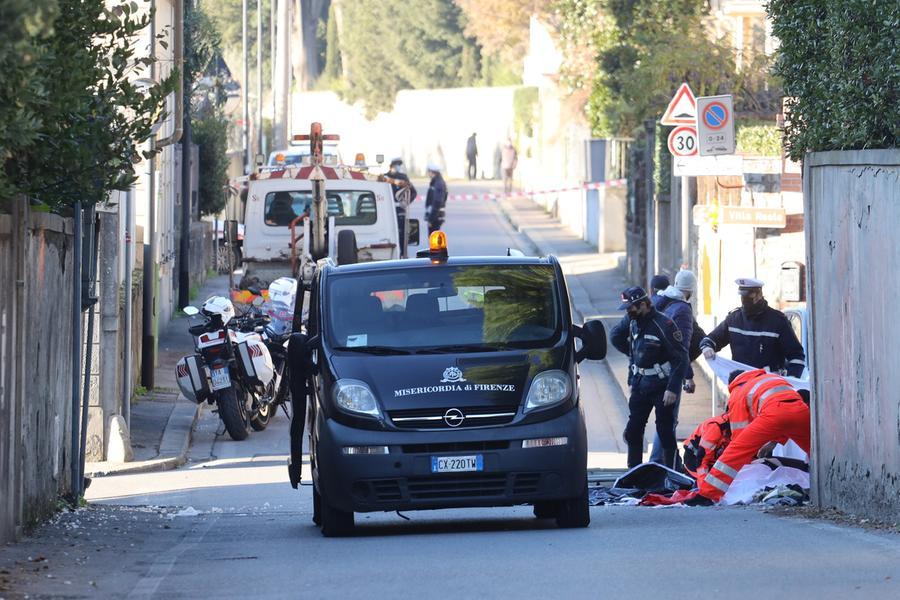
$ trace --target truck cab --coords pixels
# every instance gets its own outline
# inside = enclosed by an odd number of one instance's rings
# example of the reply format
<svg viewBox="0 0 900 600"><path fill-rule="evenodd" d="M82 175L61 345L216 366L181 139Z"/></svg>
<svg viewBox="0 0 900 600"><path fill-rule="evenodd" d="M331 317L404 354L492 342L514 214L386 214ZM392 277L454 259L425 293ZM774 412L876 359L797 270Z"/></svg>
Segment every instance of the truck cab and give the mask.
<svg viewBox="0 0 900 600"><path fill-rule="evenodd" d="M561 527L583 527L589 524L586 429L579 394L577 363L585 358L600 360L606 355L606 331L598 320L579 327L573 323L567 287L560 265L554 257L447 257L445 233L437 231L421 258L340 266L322 264L311 285L306 351L313 368L309 376L311 429L309 435L314 495L314 519L327 537L351 534L356 512L531 504L538 518L554 518ZM289 464L291 482L296 488L300 475L300 464ZM301 440L292 438L292 456L297 456Z"/></svg>
<svg viewBox="0 0 900 600"><path fill-rule="evenodd" d="M330 256L343 263L368 262L402 258L396 206L391 185L379 177L358 172L345 167L313 166L288 166L281 170L262 170L250 176L246 203L243 255L246 276L266 282L289 274L308 282L318 259ZM315 194L325 192L324 231L315 231ZM320 248L316 248L316 236L323 237ZM411 243L418 243L418 228ZM342 235L342 231L352 231L352 236Z"/></svg>

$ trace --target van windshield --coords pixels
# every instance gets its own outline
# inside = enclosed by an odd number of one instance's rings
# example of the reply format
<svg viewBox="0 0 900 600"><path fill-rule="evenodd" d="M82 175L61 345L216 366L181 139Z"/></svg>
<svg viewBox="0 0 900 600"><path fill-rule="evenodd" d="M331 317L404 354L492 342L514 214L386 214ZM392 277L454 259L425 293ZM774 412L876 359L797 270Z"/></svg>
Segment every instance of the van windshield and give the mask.
<svg viewBox="0 0 900 600"><path fill-rule="evenodd" d="M366 273L336 274L329 278L327 295L329 302L322 308L329 345L336 348L423 351L485 351L512 348L534 348L551 346L560 337L562 324L554 270L551 265L428 265L420 268L407 268Z"/></svg>
<svg viewBox="0 0 900 600"><path fill-rule="evenodd" d="M334 216L336 225L350 226L357 225L374 225L377 220L377 207L374 193L367 190L351 190L343 191L326 191L328 206L328 216ZM300 216L308 216L312 202L312 191L280 191L268 193L265 198L265 209L264 218L267 226L278 227L288 227L294 219Z"/></svg>

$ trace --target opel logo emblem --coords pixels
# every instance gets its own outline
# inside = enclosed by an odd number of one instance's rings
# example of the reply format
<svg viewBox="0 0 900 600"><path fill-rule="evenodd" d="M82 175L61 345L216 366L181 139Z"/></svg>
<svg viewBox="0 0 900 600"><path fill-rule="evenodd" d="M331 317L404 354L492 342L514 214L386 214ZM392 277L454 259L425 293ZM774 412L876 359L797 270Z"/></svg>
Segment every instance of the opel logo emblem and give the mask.
<svg viewBox="0 0 900 600"><path fill-rule="evenodd" d="M462 411L456 408L451 408L446 411L443 417L443 419L447 426L452 428L459 427L464 421L465 417Z"/></svg>

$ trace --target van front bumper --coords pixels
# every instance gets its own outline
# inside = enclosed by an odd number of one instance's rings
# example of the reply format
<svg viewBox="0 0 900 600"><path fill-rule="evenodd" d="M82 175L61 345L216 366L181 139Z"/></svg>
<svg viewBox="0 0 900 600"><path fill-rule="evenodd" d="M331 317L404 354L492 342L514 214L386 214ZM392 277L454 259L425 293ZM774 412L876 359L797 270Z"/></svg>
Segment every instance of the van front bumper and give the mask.
<svg viewBox="0 0 900 600"><path fill-rule="evenodd" d="M329 504L343 511L364 512L526 504L573 498L583 493L586 482L587 447L585 422L579 405L560 416L540 423L489 428L430 431L376 431L351 428L326 418L319 412L315 426L315 458L313 476L318 491ZM432 457L467 456L480 455L483 459L483 471L432 474ZM566 445L523 449L522 440L567 437ZM344 454L344 447L387 446L389 454Z"/></svg>

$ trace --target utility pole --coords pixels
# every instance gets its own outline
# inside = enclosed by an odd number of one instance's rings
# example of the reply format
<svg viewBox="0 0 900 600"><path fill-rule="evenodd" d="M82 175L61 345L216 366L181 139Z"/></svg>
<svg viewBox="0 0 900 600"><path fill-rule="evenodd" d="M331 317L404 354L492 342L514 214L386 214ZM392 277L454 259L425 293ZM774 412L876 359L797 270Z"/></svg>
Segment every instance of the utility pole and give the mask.
<svg viewBox="0 0 900 600"><path fill-rule="evenodd" d="M277 22L276 73L274 93L275 97L275 110L273 126L273 136L274 146L279 149L288 147L288 106L291 83L291 55L290 51L291 39L291 0L278 0Z"/></svg>
<svg viewBox="0 0 900 600"><path fill-rule="evenodd" d="M190 235L192 208L191 155L192 138L191 125L191 107L190 98L192 86L189 73L184 68L182 75L184 82L183 92L185 96L183 120L183 131L181 141L181 226L179 252L178 306L182 309L190 304ZM184 4L184 22L190 22L193 11L193 0L186 0ZM184 55L188 56L191 51L191 36L187 35L184 38ZM185 60L185 66L189 61Z"/></svg>
<svg viewBox="0 0 900 600"><path fill-rule="evenodd" d="M272 150L276 149L274 143L276 104L277 103L275 94L276 86L276 37L277 33L276 14L276 4L277 0L270 0L270 75L271 79L270 84L270 91L272 98L272 137L269 141L269 145Z"/></svg>
<svg viewBox="0 0 900 600"><path fill-rule="evenodd" d="M257 146L256 153L263 153L263 126L262 113L263 91L263 67L262 56L263 36L262 19L263 21L262 8L262 0L257 0L257 83L256 120Z"/></svg>
<svg viewBox="0 0 900 600"><path fill-rule="evenodd" d="M243 109L242 144L244 175L249 174L249 105L248 98L250 89L249 80L248 26L248 0L242 0L242 62L243 66L242 85Z"/></svg>

